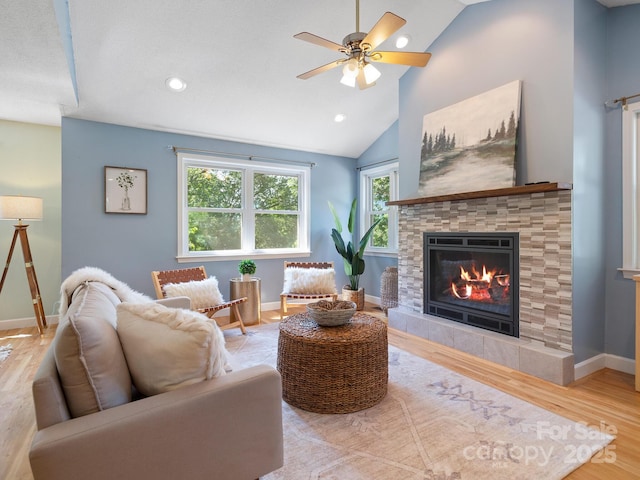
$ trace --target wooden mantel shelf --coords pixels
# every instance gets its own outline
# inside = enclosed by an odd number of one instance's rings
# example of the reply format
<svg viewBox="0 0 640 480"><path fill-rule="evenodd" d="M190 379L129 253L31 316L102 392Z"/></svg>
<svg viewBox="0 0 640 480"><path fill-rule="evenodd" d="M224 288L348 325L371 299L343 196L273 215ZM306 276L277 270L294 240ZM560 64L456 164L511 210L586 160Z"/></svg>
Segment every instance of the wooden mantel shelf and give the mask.
<svg viewBox="0 0 640 480"><path fill-rule="evenodd" d="M431 203L472 199L519 195L566 190L572 190L572 183L556 183L541 183L489 190L478 191L453 194L429 197L415 198L386 202L386 204L399 206Z"/></svg>

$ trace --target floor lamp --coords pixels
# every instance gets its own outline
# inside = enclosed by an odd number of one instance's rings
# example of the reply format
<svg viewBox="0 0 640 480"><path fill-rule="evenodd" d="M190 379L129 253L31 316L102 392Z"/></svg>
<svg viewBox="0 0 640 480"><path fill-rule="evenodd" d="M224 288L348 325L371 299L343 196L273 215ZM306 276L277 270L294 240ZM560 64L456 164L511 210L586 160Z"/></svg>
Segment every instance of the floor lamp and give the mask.
<svg viewBox="0 0 640 480"><path fill-rule="evenodd" d="M42 220L43 216L43 202L42 198L21 196L0 196L0 219L19 221L15 226L13 238L0 284L0 292L1 294L17 239L19 238L22 248L26 271L32 298L38 329L41 336L44 332L44 328L47 325L34 266L31 254L27 233L27 229L28 225L22 223L22 220Z"/></svg>

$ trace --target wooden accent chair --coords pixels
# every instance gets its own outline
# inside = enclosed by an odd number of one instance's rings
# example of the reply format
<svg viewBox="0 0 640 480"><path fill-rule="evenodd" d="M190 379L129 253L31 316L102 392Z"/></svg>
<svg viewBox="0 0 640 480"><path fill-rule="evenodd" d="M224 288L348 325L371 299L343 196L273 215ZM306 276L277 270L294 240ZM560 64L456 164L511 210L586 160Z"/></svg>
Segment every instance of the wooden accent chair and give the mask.
<svg viewBox="0 0 640 480"><path fill-rule="evenodd" d="M305 300L329 298L334 301L337 300L337 293L292 293L283 291L280 295L281 304L280 317L281 321L286 315L288 306L287 301L288 299L297 300ZM284 261L284 270L291 267L304 268L329 269L335 268L333 262L294 262Z"/></svg>
<svg viewBox="0 0 640 480"><path fill-rule="evenodd" d="M164 290L164 285L171 283L181 283L193 281L200 281L208 278L204 266L190 268L151 272L153 282L156 294L159 299L166 298L166 294ZM238 299L229 301L210 307L194 309L215 321L213 317L216 312L229 307L234 313L237 320L228 324L218 326L223 330L239 327L243 334L247 334L245 328L238 306L248 300L246 296Z"/></svg>

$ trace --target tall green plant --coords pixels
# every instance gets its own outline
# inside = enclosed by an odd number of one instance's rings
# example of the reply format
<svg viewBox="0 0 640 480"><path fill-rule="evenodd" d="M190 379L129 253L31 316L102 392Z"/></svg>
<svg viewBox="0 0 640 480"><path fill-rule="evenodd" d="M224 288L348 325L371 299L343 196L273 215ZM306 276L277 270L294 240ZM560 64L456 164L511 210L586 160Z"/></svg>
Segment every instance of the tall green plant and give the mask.
<svg viewBox="0 0 640 480"><path fill-rule="evenodd" d="M347 225L348 231L351 237L346 245L342 237L343 228L338 215L332 203L328 202L329 207L334 217L334 222L336 227L332 229L331 236L333 240L337 251L343 258L345 272L349 279L351 290L359 290L359 277L364 273L365 267L363 256L370 237L376 227L384 219L380 218L375 221L359 241L357 251L354 247L354 239L353 234L357 211L357 199L353 199Z"/></svg>

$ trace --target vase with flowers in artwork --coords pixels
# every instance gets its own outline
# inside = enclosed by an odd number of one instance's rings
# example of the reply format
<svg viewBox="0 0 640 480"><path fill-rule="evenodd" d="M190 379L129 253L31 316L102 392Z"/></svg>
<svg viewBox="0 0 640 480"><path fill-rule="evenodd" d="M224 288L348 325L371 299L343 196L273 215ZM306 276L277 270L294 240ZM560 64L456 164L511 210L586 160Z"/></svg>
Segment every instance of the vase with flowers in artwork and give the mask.
<svg viewBox="0 0 640 480"><path fill-rule="evenodd" d="M121 210L126 211L131 210L131 201L129 195L129 189L133 187L136 176L127 171L126 171L119 174L116 178L119 187L124 190L124 195L121 206Z"/></svg>

